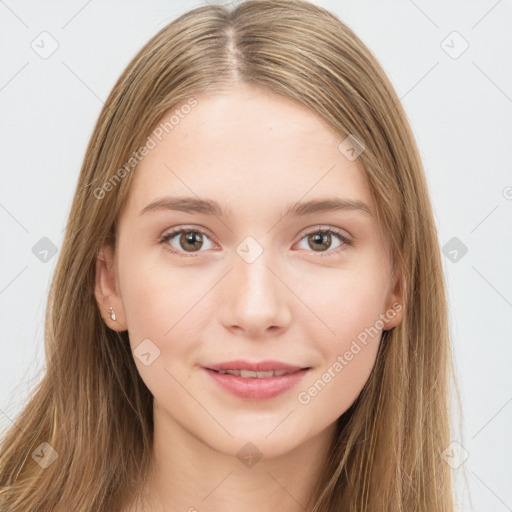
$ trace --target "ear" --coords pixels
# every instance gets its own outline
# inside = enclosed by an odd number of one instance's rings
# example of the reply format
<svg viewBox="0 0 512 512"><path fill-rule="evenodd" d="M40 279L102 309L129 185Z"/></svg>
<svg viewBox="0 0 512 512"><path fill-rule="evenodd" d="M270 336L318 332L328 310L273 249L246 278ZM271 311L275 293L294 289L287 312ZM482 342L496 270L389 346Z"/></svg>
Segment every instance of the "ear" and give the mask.
<svg viewBox="0 0 512 512"><path fill-rule="evenodd" d="M393 267L391 290L388 298L387 307L384 320L385 323L384 330L390 330L400 324L402 320L404 307L403 304L403 282L401 272L397 269Z"/></svg>
<svg viewBox="0 0 512 512"><path fill-rule="evenodd" d="M95 295L101 315L108 327L113 330L121 332L127 330L125 315L122 300L116 280L115 256L114 249L110 244L102 246L98 254L96 263ZM111 306L115 314L116 319L112 321L111 314Z"/></svg>

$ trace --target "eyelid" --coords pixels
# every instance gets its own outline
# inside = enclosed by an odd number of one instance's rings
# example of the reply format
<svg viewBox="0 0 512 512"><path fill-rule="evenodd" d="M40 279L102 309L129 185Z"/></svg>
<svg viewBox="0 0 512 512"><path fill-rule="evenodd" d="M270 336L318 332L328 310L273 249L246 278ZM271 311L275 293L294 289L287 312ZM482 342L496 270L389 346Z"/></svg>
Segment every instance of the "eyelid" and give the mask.
<svg viewBox="0 0 512 512"><path fill-rule="evenodd" d="M166 245L165 249L170 253L182 257L195 257L200 255L203 251L199 251L195 253L186 253L186 252L177 250L169 245L168 242L177 235L183 232L196 232L202 235L207 237L211 240L213 245L217 245L207 231L201 228L190 226L179 226L172 228L168 231L163 234L158 240L158 244L162 244Z"/></svg>
<svg viewBox="0 0 512 512"><path fill-rule="evenodd" d="M307 253L311 253L315 255L314 257L323 258L329 258L338 256L350 247L354 245L354 241L353 237L346 234L344 232L341 228L334 227L329 225L316 225L307 228L299 234L299 244L306 236L317 233L327 233L339 238L342 244L339 247L325 251L320 251L306 250Z"/></svg>
<svg viewBox="0 0 512 512"><path fill-rule="evenodd" d="M318 254L318 257L327 257L337 255L346 249L346 246L351 246L355 243L353 237L340 228L335 227L328 225L314 225L303 229L298 235L299 239L296 243L300 243L306 236L320 232L331 234L339 238L343 244L337 248L326 251L305 251ZM213 245L218 245L204 228L183 225L172 228L158 239L158 244L166 244L166 250L172 254L184 257L195 257L206 251L201 251L189 253L171 248L167 242L179 234L185 232L196 232L210 239Z"/></svg>
<svg viewBox="0 0 512 512"><path fill-rule="evenodd" d="M311 226L306 228L305 228L299 232L298 237L299 235L301 240L305 235L318 231L332 231L337 235L349 241L353 242L353 238L351 234L347 230L337 227L331 225L323 224L315 224Z"/></svg>

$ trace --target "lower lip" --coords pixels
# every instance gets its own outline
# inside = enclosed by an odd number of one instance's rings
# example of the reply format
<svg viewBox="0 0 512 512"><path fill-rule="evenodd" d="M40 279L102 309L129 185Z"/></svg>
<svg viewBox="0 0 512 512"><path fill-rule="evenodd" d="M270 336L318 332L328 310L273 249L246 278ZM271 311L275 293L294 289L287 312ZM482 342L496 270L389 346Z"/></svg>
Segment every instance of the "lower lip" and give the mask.
<svg viewBox="0 0 512 512"><path fill-rule="evenodd" d="M248 400L260 400L273 398L285 392L297 384L305 375L308 369L300 370L290 374L267 378L245 378L228 374L224 374L205 368L206 372L210 375L212 379L220 385L225 390L241 398Z"/></svg>

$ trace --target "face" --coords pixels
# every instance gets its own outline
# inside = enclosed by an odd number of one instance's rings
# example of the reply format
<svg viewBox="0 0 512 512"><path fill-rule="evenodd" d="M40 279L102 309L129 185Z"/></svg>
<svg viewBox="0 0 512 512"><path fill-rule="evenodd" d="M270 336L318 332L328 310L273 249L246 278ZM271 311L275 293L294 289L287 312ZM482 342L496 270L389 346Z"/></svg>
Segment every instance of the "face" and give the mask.
<svg viewBox="0 0 512 512"><path fill-rule="evenodd" d="M155 399L155 421L171 424L218 451L235 455L246 442L251 442L266 456L271 457L290 451L332 427L360 394L374 364L383 329L395 327L401 320L399 288L385 238L381 233L360 159L350 159L338 147L344 139L313 112L294 101L245 84L228 92L196 96L197 104L167 132L137 167L126 205L120 217L115 252L104 246L97 268L97 296L102 310L114 309L117 321L104 317L111 329L127 330L138 371ZM297 211L298 204L328 199L349 201L360 205L329 210L303 207ZM224 369L246 369L239 376L214 371L225 362ZM246 373L250 371L279 371L275 373Z"/></svg>

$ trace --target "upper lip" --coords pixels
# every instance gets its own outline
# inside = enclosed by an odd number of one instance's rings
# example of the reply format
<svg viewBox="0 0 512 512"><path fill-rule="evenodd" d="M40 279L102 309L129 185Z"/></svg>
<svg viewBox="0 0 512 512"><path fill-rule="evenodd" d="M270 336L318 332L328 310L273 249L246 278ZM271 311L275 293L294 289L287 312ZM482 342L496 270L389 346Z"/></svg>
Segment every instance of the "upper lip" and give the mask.
<svg viewBox="0 0 512 512"><path fill-rule="evenodd" d="M310 367L303 367L284 363L280 361L268 360L256 362L252 362L241 360L237 360L235 361L230 361L206 366L206 368L213 370L237 370L264 371L286 371L290 373L303 369L306 369Z"/></svg>

